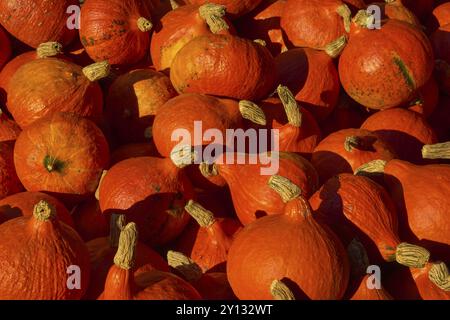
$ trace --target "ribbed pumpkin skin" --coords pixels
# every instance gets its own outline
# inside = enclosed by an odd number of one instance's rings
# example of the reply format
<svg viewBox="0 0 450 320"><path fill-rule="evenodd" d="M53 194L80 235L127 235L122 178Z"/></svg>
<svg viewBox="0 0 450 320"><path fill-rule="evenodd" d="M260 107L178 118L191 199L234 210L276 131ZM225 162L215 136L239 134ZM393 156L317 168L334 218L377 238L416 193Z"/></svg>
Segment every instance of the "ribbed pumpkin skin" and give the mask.
<svg viewBox="0 0 450 320"><path fill-rule="evenodd" d="M1 72L3 66L4 66L10 57L12 52L11 45L10 41L5 31L0 27L0 70Z"/></svg>
<svg viewBox="0 0 450 320"><path fill-rule="evenodd" d="M391 146L400 159L410 161L416 163L423 163L421 151L423 145L437 143L438 141L433 129L422 116L412 111L400 108L387 109L376 113L371 116L362 124L361 128L371 131L378 135L380 138Z"/></svg>
<svg viewBox="0 0 450 320"><path fill-rule="evenodd" d="M394 20L388 20L378 29L371 30L352 25L349 41L342 54L339 61L339 72L341 83L347 94L363 106L373 109L384 109L399 106L409 101L413 96L416 90L424 85L430 78L434 65L433 51L429 41L419 29L405 22Z"/></svg>
<svg viewBox="0 0 450 320"><path fill-rule="evenodd" d="M333 110L337 103L340 90L339 76L335 66L331 57L325 53L317 50L306 48L292 49L279 55L276 60L280 83L287 86L293 93L297 101L311 112L318 121L325 119Z"/></svg>
<svg viewBox="0 0 450 320"><path fill-rule="evenodd" d="M10 119L0 109L0 142L3 142L12 141L16 140L19 135L21 131L20 127L18 126L16 122Z"/></svg>
<svg viewBox="0 0 450 320"><path fill-rule="evenodd" d="M9 81L8 88L8 109L11 113L18 124L23 128L48 115L58 112L68 112L89 118L94 121L98 122L102 112L103 97L100 87L97 83L89 81L83 74L81 67L73 63L54 58L47 58L45 59L36 59L27 63L18 69Z"/></svg>
<svg viewBox="0 0 450 320"><path fill-rule="evenodd" d="M101 61L106 60L113 65L123 65L132 64L140 61L147 53L150 41L150 33L139 30L137 23L138 19L141 17L151 20L151 15L148 7L144 2L137 0L86 0L82 7L79 32L81 41L90 57L95 61Z"/></svg>
<svg viewBox="0 0 450 320"><path fill-rule="evenodd" d="M227 266L228 279L234 292L239 299L252 299L271 300L270 285L274 279L285 279L291 283L296 283L289 287L296 295L296 299L331 300L342 298L347 287L349 267L345 250L337 237L329 230L321 227L311 215L303 216L303 205L300 200L296 199L287 204L283 214L272 215L261 218L248 225L238 234L229 251Z"/></svg>
<svg viewBox="0 0 450 320"><path fill-rule="evenodd" d="M139 229L140 239L145 243L152 245L162 245L174 239L182 232L190 217L184 210L184 206L187 201L193 198L194 194L193 188L184 173L173 164L170 159L146 157L126 159L112 167L105 176L100 186L100 206L103 213L122 213L127 215L127 221L135 221ZM180 216L172 215L166 211L172 209L179 209Z"/></svg>
<svg viewBox="0 0 450 320"><path fill-rule="evenodd" d="M13 143L9 142L0 142L0 199L1 199L9 195L17 193L23 190L23 187L17 175L16 170L14 164L14 158L13 153L14 147Z"/></svg>
<svg viewBox="0 0 450 320"><path fill-rule="evenodd" d="M55 207L57 213L58 219L73 228L74 226L74 222L69 212L63 203L62 203L54 197L44 193L38 192L20 192L0 200L0 224L8 220L22 216L28 217L33 215L33 211L34 207L38 202L43 200Z"/></svg>
<svg viewBox="0 0 450 320"><path fill-rule="evenodd" d="M175 89L180 93L194 93L207 94L241 100L253 100L257 101L265 98L274 90L276 83L276 69L275 62L268 49L250 40L245 39L230 35L207 35L195 38L183 47L176 55L171 66L170 77Z"/></svg>
<svg viewBox="0 0 450 320"><path fill-rule="evenodd" d="M259 5L263 0L215 0L214 3L226 6L226 10L230 17L235 18L247 13L251 11ZM192 4L205 4L211 1L205 0L186 0L185 2Z"/></svg>
<svg viewBox="0 0 450 320"><path fill-rule="evenodd" d="M89 241L96 238L103 237L108 235L109 227L109 222L108 215L105 215L101 212L98 200L94 198L91 198L79 204L73 209L72 213L72 217L75 225L75 229L79 234L85 242Z"/></svg>
<svg viewBox="0 0 450 320"><path fill-rule="evenodd" d="M0 225L0 234L3 240L0 244L0 277L2 285L0 289L0 300L69 300L80 299L86 290L89 282L89 256L86 246L76 231L56 218L53 220L39 221L33 216L25 216L10 220ZM80 266L81 275L81 289L69 289L67 285L69 274L67 273L68 267L73 265Z"/></svg>
<svg viewBox="0 0 450 320"><path fill-rule="evenodd" d="M392 296L382 287L381 289L370 289L367 285L367 280L368 282L370 276L366 274L361 280L361 282L355 293L353 295L350 300L393 300Z"/></svg>
<svg viewBox="0 0 450 320"><path fill-rule="evenodd" d="M0 24L10 33L16 38L34 48L37 48L39 44L51 41L55 41L65 45L69 44L77 34L77 30L71 30L66 26L70 16L66 12L69 6L74 5L79 5L79 1L75 0L25 0L21 1L9 0L5 0L0 2ZM45 23L42 22L45 18Z"/></svg>
<svg viewBox="0 0 450 320"><path fill-rule="evenodd" d="M14 161L19 178L28 191L41 191L50 192L62 198L83 198L93 194L96 190L102 171L107 167L109 160L109 149L105 138L101 131L89 120L67 113L57 113L37 121L22 132L16 142L14 153ZM48 165L53 165L53 168L49 171ZM53 163L54 158L58 160Z"/></svg>

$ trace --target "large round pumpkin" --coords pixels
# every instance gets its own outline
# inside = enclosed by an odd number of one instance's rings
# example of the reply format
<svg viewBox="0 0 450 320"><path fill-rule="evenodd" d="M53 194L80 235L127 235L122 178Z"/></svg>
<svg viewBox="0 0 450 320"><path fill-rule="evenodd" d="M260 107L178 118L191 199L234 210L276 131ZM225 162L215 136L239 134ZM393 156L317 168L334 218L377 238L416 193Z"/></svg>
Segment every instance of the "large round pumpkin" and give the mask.
<svg viewBox="0 0 450 320"><path fill-rule="evenodd" d="M14 165L13 154L14 146L12 142L0 142L0 199L12 194L14 194L23 190L23 187L16 173L16 170Z"/></svg>

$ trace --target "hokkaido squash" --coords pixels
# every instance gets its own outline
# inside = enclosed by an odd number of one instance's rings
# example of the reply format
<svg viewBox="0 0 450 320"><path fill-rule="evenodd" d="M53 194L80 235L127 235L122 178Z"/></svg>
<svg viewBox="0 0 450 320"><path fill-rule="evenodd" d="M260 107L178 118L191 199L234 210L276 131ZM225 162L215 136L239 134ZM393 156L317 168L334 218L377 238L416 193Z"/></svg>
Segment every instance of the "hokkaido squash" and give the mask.
<svg viewBox="0 0 450 320"><path fill-rule="evenodd" d="M21 131L20 127L18 126L16 122L12 120L0 109L0 142L3 142L12 141L16 140L19 135Z"/></svg>
<svg viewBox="0 0 450 320"><path fill-rule="evenodd" d="M0 26L0 71L1 71L3 67L9 59L12 53L11 44L9 39L5 31Z"/></svg>
<svg viewBox="0 0 450 320"><path fill-rule="evenodd" d="M51 193L64 201L75 202L94 194L97 188L102 171L107 167L109 160L109 149L103 133L91 121L69 113L56 113L33 123L26 128L19 136L16 142L14 152L14 161L19 178L28 191L42 191Z"/></svg>
<svg viewBox="0 0 450 320"><path fill-rule="evenodd" d="M282 213L285 203L278 193L273 190L269 186L270 181L277 183L284 184L286 180L282 177L287 177L298 185L297 192L305 197L309 197L315 192L318 187L318 174L309 161L296 154L283 152L275 153L267 154L267 158L252 163L248 160L243 164L238 164L235 157L233 162L225 162L215 163L211 165L201 164L201 171L206 175L219 175L225 179L230 190L234 207L241 224L246 225L253 221L266 215L270 215ZM269 174L273 172L277 172L277 176L273 177ZM224 155L225 160L230 155Z"/></svg>
<svg viewBox="0 0 450 320"><path fill-rule="evenodd" d="M335 235L328 229L323 227L315 220L308 201L294 192L295 188L288 184L284 187L273 186L286 201L285 209L279 214L263 217L251 223L238 233L232 244L228 255L227 270L228 278L233 291L239 299L255 299L268 300L273 299L270 288L273 281L278 280L284 281L294 294L296 299L311 299L315 300L342 299L347 286L349 275L349 264L347 255L343 246ZM314 279L320 279L320 286Z"/></svg>
<svg viewBox="0 0 450 320"><path fill-rule="evenodd" d="M0 278L2 284L0 288L0 298L10 300L67 300L80 299L86 291L89 281L89 256L86 246L74 229L59 220L55 207L43 200L35 205L32 215L15 218L0 225L0 234L3 239L0 244L1 260L5 262L0 265ZM78 266L79 280L74 282L68 277L74 272L72 266Z"/></svg>
<svg viewBox="0 0 450 320"><path fill-rule="evenodd" d="M436 135L432 128L422 116L415 112L400 108L395 108L384 110L371 115L361 126L362 129L371 131L379 136L382 140L390 145L395 153L400 159L409 161L415 163L422 163L422 158L421 149L426 144L433 144L438 142Z"/></svg>
<svg viewBox="0 0 450 320"><path fill-rule="evenodd" d="M236 219L230 218L215 218L214 214L200 205L200 204L190 200L185 207L186 211L194 218L200 228L187 228L183 234L178 238L176 247L178 251L190 257L196 262L203 272L225 272L226 268L227 255L235 234L241 229L241 225Z"/></svg>
<svg viewBox="0 0 450 320"><path fill-rule="evenodd" d="M93 197L89 199L80 203L74 207L71 213L75 226L76 230L85 242L89 241L96 238L104 237L108 235L109 227L109 220L107 215L105 215L101 212L98 200Z"/></svg>
<svg viewBox="0 0 450 320"><path fill-rule="evenodd" d="M434 8L430 17L428 18L427 23L427 27L430 31L434 31L441 26L443 26L449 23L450 23L450 5L448 2L444 2Z"/></svg>
<svg viewBox="0 0 450 320"><path fill-rule="evenodd" d="M403 0L385 0L385 2L375 3L377 5L381 8L382 14L385 18L398 20L409 23L418 27L420 27L421 23L417 17L405 6L403 4Z"/></svg>
<svg viewBox="0 0 450 320"><path fill-rule="evenodd" d="M36 59L25 64L16 71L8 83L8 108L17 123L23 128L48 115L58 112L69 112L88 118L99 123L102 111L103 99L101 89L96 81L106 76L109 71L109 65L105 63L97 63L83 69L77 65L70 62L54 58Z"/></svg>
<svg viewBox="0 0 450 320"><path fill-rule="evenodd" d="M403 105L412 99L417 89L425 85L431 76L434 65L433 51L430 42L420 29L408 23L394 19L382 20L380 29L368 29L372 19L365 10L361 10L353 19L348 43L343 51L339 61L339 72L341 83L347 94L363 106L373 109L384 109ZM385 50L378 50L381 46Z"/></svg>
<svg viewBox="0 0 450 320"><path fill-rule="evenodd" d="M323 52L317 50L306 48L292 49L279 55L276 59L279 81L290 89L298 101L313 114L318 121L324 120L332 112L338 101L339 94L340 90L339 77L338 73L331 57Z"/></svg>
<svg viewBox="0 0 450 320"><path fill-rule="evenodd" d="M276 83L276 68L274 59L267 48L258 43L231 35L211 34L197 37L185 45L176 55L171 65L170 78L176 90L180 93L194 93L207 94L242 100L258 100L266 98L274 90Z"/></svg>
<svg viewBox="0 0 450 320"><path fill-rule="evenodd" d="M117 251L114 257L114 263L109 270L107 275L103 292L98 298L100 300L194 300L201 299L199 294L192 285L173 274L156 270L152 270L135 275L134 268L136 260L137 232L135 223L130 223L124 227L120 234Z"/></svg>
<svg viewBox="0 0 450 320"><path fill-rule="evenodd" d="M170 267L176 270L183 278L194 286L205 301L206 300L237 300L231 288L227 278L227 274L224 272L210 272L204 273L198 264L190 258L179 252L172 251L168 251L167 258Z"/></svg>
<svg viewBox="0 0 450 320"><path fill-rule="evenodd" d="M224 6L219 5L212 3L208 3L201 6L197 5L189 5L181 6L167 13L160 21L158 27L152 35L150 50L153 63L157 71L169 71L173 60L178 51L186 44L197 36L205 35L213 33L226 34L230 32L234 33L233 29L224 17L226 13Z"/></svg>
<svg viewBox="0 0 450 320"><path fill-rule="evenodd" d="M395 155L392 148L377 134L364 129L355 129L351 128L338 131L331 134L319 143L313 152L311 162L319 174L320 179L323 183L333 176L340 173L351 173L360 166L372 160L381 159L388 160L393 159Z"/></svg>
<svg viewBox="0 0 450 320"><path fill-rule="evenodd" d="M143 2L138 0L86 0L81 8L80 28L79 32L81 41L87 52L92 59L97 62L106 60L113 65L124 65L136 63L143 59L147 53L150 42L150 37L149 32L153 27L151 20L150 8Z"/></svg>
<svg viewBox="0 0 450 320"><path fill-rule="evenodd" d="M4 198L9 195L17 193L23 190L23 187L17 175L16 170L14 164L14 146L13 142L0 142L0 199Z"/></svg>
<svg viewBox="0 0 450 320"><path fill-rule="evenodd" d="M216 0L213 2L225 6L227 13L229 13L232 18L238 17L250 12L258 6L263 0ZM203 4L211 2L207 0L185 0L185 2L192 4Z"/></svg>
<svg viewBox="0 0 450 320"><path fill-rule="evenodd" d="M70 6L79 5L79 1L75 0L43 0L39 1L33 0L25 0L21 1L9 0L5 0L0 2L0 24L12 35L29 46L36 48L42 43L52 41L57 41L63 45L67 45L74 39L78 31L67 27L69 16L66 12Z"/></svg>

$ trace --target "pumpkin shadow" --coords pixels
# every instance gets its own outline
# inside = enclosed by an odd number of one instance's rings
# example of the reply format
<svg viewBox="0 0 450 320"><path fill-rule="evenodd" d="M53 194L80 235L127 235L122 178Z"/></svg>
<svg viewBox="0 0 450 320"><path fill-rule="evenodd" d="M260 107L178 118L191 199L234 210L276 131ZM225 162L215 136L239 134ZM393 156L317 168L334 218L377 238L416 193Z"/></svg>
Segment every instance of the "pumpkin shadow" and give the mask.
<svg viewBox="0 0 450 320"><path fill-rule="evenodd" d="M313 157L314 158L326 158L328 163L333 165L323 166L318 171L321 185L323 184L329 179L335 175L341 173L353 173L353 169L346 159L336 153L328 151L315 151Z"/></svg>
<svg viewBox="0 0 450 320"><path fill-rule="evenodd" d="M311 300L307 295L300 287L297 283L290 279L290 278L285 277L280 280L280 281L288 287L294 295L295 299L298 300Z"/></svg>
<svg viewBox="0 0 450 320"><path fill-rule="evenodd" d="M0 224L12 219L23 216L23 213L21 209L17 207L13 207L9 205L4 205L0 206Z"/></svg>

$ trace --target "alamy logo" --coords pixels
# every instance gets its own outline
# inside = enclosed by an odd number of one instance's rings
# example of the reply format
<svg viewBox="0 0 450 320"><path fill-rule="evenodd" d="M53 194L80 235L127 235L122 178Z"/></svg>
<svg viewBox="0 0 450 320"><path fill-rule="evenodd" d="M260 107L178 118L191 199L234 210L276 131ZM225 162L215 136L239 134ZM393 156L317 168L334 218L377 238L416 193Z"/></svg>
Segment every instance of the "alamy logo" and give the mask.
<svg viewBox="0 0 450 320"><path fill-rule="evenodd" d="M67 28L71 30L77 29L78 31L80 28L80 18L81 10L80 6L76 5L72 5L67 8L66 12L70 15L66 23Z"/></svg>
<svg viewBox="0 0 450 320"><path fill-rule="evenodd" d="M71 265L67 268L66 273L69 275L66 282L67 288L71 290L77 289L81 289L81 270L79 266L77 265Z"/></svg>

